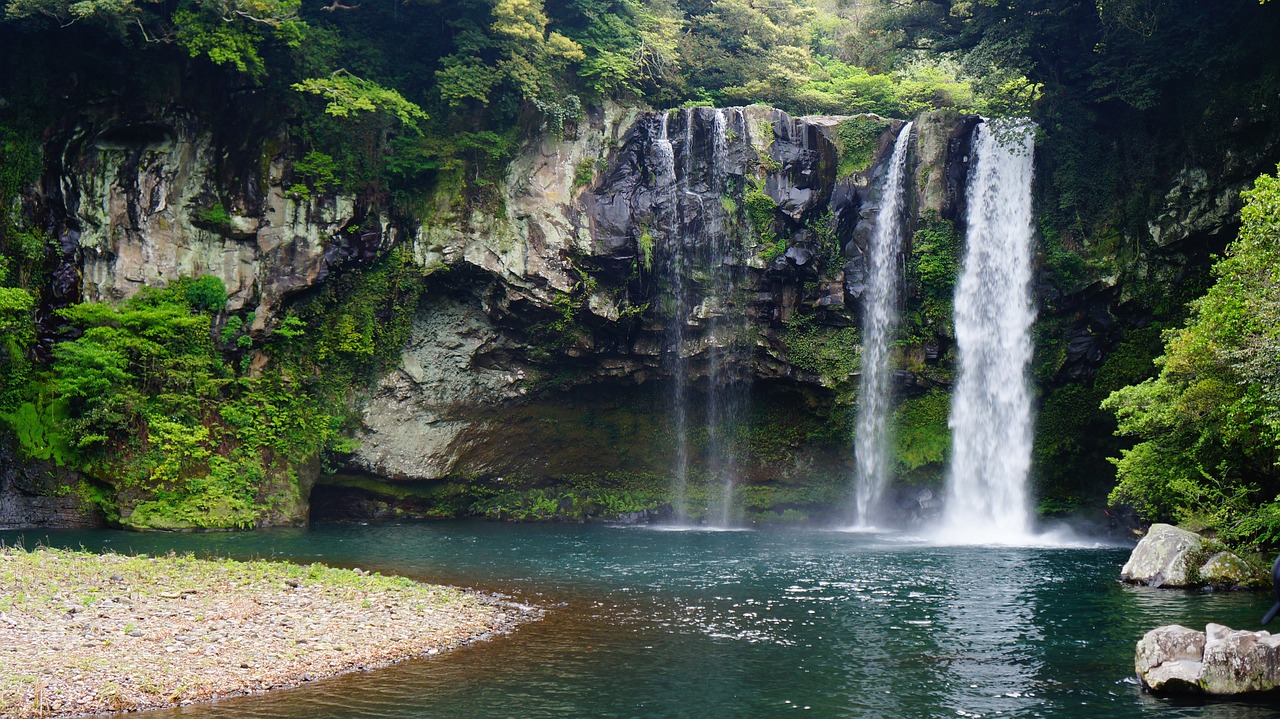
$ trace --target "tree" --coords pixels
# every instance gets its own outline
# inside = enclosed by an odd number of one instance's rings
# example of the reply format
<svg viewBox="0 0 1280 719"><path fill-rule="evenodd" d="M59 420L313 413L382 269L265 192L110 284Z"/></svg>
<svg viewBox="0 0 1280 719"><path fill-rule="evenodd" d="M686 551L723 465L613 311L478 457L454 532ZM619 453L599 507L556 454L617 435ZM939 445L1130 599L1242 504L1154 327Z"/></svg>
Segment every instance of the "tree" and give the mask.
<svg viewBox="0 0 1280 719"><path fill-rule="evenodd" d="M1102 405L1117 414L1120 434L1138 437L1140 442L1115 460L1119 481L1110 498L1113 504L1132 504L1146 520L1202 522L1228 541L1244 544L1280 544L1280 464L1280 372L1275 358L1280 354L1280 179L1265 174L1246 193L1240 234L1214 268L1216 282L1203 297L1193 302L1185 326L1165 332L1165 353L1158 361L1158 377L1117 390Z"/></svg>

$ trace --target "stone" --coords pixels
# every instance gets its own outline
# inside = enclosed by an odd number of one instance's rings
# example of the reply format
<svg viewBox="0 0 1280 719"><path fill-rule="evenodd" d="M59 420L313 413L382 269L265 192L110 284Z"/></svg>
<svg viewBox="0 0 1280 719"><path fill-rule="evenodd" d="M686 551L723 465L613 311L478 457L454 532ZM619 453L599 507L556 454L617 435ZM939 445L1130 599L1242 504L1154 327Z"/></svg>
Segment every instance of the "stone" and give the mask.
<svg viewBox="0 0 1280 719"><path fill-rule="evenodd" d="M1175 177L1158 214L1148 222L1148 229L1152 242L1157 246L1163 248L1177 244L1198 233L1211 233L1222 227L1234 213L1238 211L1240 190L1245 189L1247 184L1225 187L1211 179L1207 171L1198 167L1184 167Z"/></svg>
<svg viewBox="0 0 1280 719"><path fill-rule="evenodd" d="M1200 661L1203 654L1206 640L1205 632L1178 625L1166 625L1147 632L1137 645L1135 660L1135 668L1140 676L1166 663L1185 661Z"/></svg>
<svg viewBox="0 0 1280 719"><path fill-rule="evenodd" d="M1246 562L1231 552L1221 551L1210 557L1199 569L1199 577L1204 584L1216 587L1233 587L1238 586L1252 578L1253 574Z"/></svg>
<svg viewBox="0 0 1280 719"><path fill-rule="evenodd" d="M1264 631L1235 630L1219 624L1210 624L1205 628L1206 640L1203 657L1203 669L1200 685L1207 694L1221 695L1273 691L1280 687L1280 636Z"/></svg>
<svg viewBox="0 0 1280 719"><path fill-rule="evenodd" d="M1134 549L1121 572L1121 578L1127 582L1155 587L1184 587L1191 586L1189 574L1191 556L1202 549L1202 539L1194 533L1165 524L1152 524L1145 536Z"/></svg>
<svg viewBox="0 0 1280 719"><path fill-rule="evenodd" d="M76 491L67 491L80 486L81 476L69 468L56 466L53 461L25 459L20 456L8 439L0 439L0 529L51 528L96 528L105 526L106 521L100 510Z"/></svg>
<svg viewBox="0 0 1280 719"><path fill-rule="evenodd" d="M1135 655L1135 668L1138 678L1148 691L1163 694L1207 694L1221 696L1274 691L1280 688L1280 635L1232 629L1223 625L1210 623L1203 633L1180 625L1167 625L1148 631L1137 644Z"/></svg>
<svg viewBox="0 0 1280 719"><path fill-rule="evenodd" d="M972 134L978 120L977 116L959 114L951 109L924 113L917 118L914 126L917 137L918 168L916 172L916 202L920 213L935 213L944 219L959 219L964 215L965 179Z"/></svg>

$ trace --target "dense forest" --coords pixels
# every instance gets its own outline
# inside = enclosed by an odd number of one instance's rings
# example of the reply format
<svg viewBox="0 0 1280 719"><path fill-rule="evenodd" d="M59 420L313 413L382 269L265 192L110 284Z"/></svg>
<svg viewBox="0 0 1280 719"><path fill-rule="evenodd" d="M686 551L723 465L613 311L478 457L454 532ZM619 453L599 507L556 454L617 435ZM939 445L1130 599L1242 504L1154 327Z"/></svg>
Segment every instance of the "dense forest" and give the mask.
<svg viewBox="0 0 1280 719"><path fill-rule="evenodd" d="M0 83L0 415L20 460L64 469L52 491L82 495L119 523L126 502L129 527L252 527L296 517L311 488L298 470L337 471L354 447L359 398L410 341L414 310L458 272L423 265L411 250L378 228L422 225L446 206L467 208L460 224L506 212L501 186L520 149L541 138L573 136L597 108L769 105L796 115L874 115L908 120L933 109L993 117L1032 117L1038 124L1039 316L1033 372L1040 392L1034 475L1044 515L1101 506L1132 507L1144 521L1176 521L1212 530L1234 546L1280 544L1280 389L1275 349L1280 341L1280 181L1270 174L1280 158L1279 8L1268 2L1164 0L335 0L327 5L289 0L4 0L0 47L8 71ZM225 152L213 161L222 190L201 195L194 226L230 237L253 197L253 180L278 172L287 199L299 204L342 195L356 207L330 276L272 306L228 303L231 289L216 277L187 277L94 302L81 295L83 251L55 203L57 148L74 147L83 126L103 127L98 144L145 142L177 108L211 132ZM949 222L919 224L907 334L929 334L948 309L957 249ZM916 393L898 414L897 472L905 477L946 455L945 380ZM592 281L585 272L555 313L538 319L539 357L548 372L571 361L574 314ZM622 512L654 505L647 488L621 484L600 501ZM846 410L852 395L838 381L824 401ZM809 434L847 445L847 425ZM575 169L585 187L602 167L588 162ZM794 322L784 330L799 340L820 337Z"/></svg>

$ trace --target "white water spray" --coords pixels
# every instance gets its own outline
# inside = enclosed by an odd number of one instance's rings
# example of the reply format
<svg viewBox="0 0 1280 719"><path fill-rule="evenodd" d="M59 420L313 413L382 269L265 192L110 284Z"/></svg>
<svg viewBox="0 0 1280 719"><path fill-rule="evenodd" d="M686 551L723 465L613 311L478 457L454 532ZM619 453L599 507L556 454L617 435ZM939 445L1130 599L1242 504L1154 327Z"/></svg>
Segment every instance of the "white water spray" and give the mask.
<svg viewBox="0 0 1280 719"><path fill-rule="evenodd" d="M1032 448L1032 401L1027 372L1032 355L1031 328L1035 313L1031 295L1032 195L1034 125L1026 121L982 122L974 133L973 161L967 194L967 249L956 292L954 312L960 371L952 402L950 421L953 445L942 540L963 543L1022 543L1030 541L1030 520L1026 487Z"/></svg>
<svg viewBox="0 0 1280 719"><path fill-rule="evenodd" d="M882 204L869 249L868 288L865 298L862 334L862 369L855 439L856 476L855 507L855 525L861 527L869 527L888 479L888 422L893 397L890 358L891 338L900 321L900 263L906 196L906 166L912 123L906 123L897 136L882 190Z"/></svg>

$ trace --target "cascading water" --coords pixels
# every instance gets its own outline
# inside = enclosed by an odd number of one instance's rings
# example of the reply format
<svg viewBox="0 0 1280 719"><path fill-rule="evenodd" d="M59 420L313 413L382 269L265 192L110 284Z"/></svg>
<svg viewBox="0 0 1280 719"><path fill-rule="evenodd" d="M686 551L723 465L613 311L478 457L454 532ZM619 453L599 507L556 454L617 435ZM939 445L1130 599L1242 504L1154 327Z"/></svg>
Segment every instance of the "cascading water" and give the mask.
<svg viewBox="0 0 1280 719"><path fill-rule="evenodd" d="M687 410L688 378L681 352L684 341L685 324L680 317L684 297L683 246L681 242L670 242L666 260L661 266L676 306L672 308L675 319L666 323L664 365L672 381L672 410L676 442L672 481L673 510L678 521L687 521L688 514L687 490L689 463L688 415ZM669 138L669 112L659 112L654 119L656 126L652 132L650 166L654 171L653 185L657 191L674 186L676 181L674 148ZM678 225L677 204L668 211L665 223L671 226ZM652 236L648 236L648 249L641 251L652 254Z"/></svg>
<svg viewBox="0 0 1280 719"><path fill-rule="evenodd" d="M906 168L912 123L907 123L899 132L885 177L882 192L882 204L869 248L868 277L862 332L862 371L855 439L856 477L855 504L855 526L869 527L888 478L888 421L892 399L892 371L890 365L891 338L900 321L900 261L907 190Z"/></svg>
<svg viewBox="0 0 1280 719"><path fill-rule="evenodd" d="M1029 538L1030 521L1026 486L1032 450L1032 405L1027 373L1032 354L1031 329L1035 313L1031 294L1032 196L1034 125L1027 121L987 122L976 127L973 146L974 165L968 182L967 249L955 296L955 323L960 370L952 401L950 423L953 445L942 540L964 543L1018 543Z"/></svg>
<svg viewBox="0 0 1280 719"><path fill-rule="evenodd" d="M735 268L741 264L732 235L732 221L722 199L732 192L730 177L745 172L745 162L731 152L747 143L747 126L741 110L700 108L677 111L676 120L684 124L675 147L669 133L670 114L664 112L655 117L650 147L655 207L651 240L661 240L662 260L656 266L665 296L667 321L664 342L664 365L672 380L672 408L676 441L672 493L676 522L689 525L692 515L689 498L690 476L694 468L691 435L706 437L700 474L710 482L705 520L708 525L726 527L733 525L736 474L734 425L739 421L746 399L746 382L735 374L740 363L738 337L746 324L746 316L735 301ZM702 427L691 421L691 378L702 372L706 378L705 403L701 408ZM711 142L700 141L709 133Z"/></svg>

